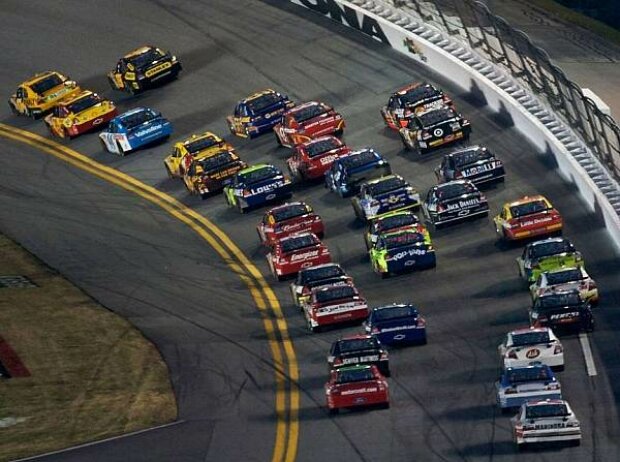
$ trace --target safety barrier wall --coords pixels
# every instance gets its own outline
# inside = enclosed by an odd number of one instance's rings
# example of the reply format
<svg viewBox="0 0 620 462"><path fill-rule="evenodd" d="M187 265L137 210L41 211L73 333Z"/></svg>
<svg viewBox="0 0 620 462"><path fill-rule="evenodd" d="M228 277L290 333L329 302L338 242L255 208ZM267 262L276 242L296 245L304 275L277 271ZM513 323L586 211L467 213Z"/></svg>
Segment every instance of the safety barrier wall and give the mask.
<svg viewBox="0 0 620 462"><path fill-rule="evenodd" d="M509 72L468 46L469 41L459 34L450 35L432 23L442 19L436 14L430 25L428 18L423 18L413 9L403 9L399 1L397 6L378 0L289 0L294 3L307 8L368 35L449 79L464 90L484 100L489 107L514 123L515 128L535 144L543 155L552 156L560 174L568 181L574 184L591 209L604 219L607 228L616 245L620 250L620 188L614 176L581 139L572 130L572 119L564 120L554 112L555 106L535 96L531 90ZM579 108L587 113L590 104L586 102ZM418 2L405 2L411 5ZM599 125L598 130L604 129Z"/></svg>

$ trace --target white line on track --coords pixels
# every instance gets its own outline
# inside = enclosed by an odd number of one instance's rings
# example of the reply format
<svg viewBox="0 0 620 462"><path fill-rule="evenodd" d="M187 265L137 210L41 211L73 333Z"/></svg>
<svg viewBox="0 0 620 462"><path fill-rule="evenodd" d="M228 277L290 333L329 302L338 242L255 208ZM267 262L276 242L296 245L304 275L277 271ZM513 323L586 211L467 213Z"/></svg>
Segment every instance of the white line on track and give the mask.
<svg viewBox="0 0 620 462"><path fill-rule="evenodd" d="M586 333L580 333L579 336L582 352L583 352L587 371L589 376L597 376L597 370L594 361L590 344L589 337Z"/></svg>

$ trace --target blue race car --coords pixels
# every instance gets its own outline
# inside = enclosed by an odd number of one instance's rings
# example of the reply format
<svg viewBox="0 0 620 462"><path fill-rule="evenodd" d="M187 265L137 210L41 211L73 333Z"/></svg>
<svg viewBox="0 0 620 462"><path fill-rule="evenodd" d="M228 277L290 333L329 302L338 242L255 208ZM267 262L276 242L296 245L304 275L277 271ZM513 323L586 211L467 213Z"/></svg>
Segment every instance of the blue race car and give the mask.
<svg viewBox="0 0 620 462"><path fill-rule="evenodd" d="M224 195L229 206L237 207L240 212L243 213L250 208L262 205L275 200L287 198L292 195L292 183L290 179L283 175L282 171L273 165L269 164L258 164L239 171L233 178L232 183L224 187Z"/></svg>
<svg viewBox="0 0 620 462"><path fill-rule="evenodd" d="M357 193L362 183L391 174L391 168L387 160L378 153L372 149L368 148L362 150L354 151L347 155L336 159L329 170L325 174L326 187L332 191L336 192L342 197L347 197Z"/></svg>
<svg viewBox="0 0 620 462"><path fill-rule="evenodd" d="M435 268L436 262L435 251L428 233L421 232L415 229L404 229L379 235L369 252L371 263L374 271L380 274L381 278L385 278L392 274L415 269Z"/></svg>
<svg viewBox="0 0 620 462"><path fill-rule="evenodd" d="M226 118L230 131L235 135L245 138L253 138L261 134L272 131L273 126L280 122L282 114L287 110L295 106L295 103L286 96L271 89L266 90L255 93L238 102L234 110L234 114Z"/></svg>
<svg viewBox="0 0 620 462"><path fill-rule="evenodd" d="M427 340L426 333L426 321L419 313L416 307L411 304L394 304L373 308L365 325L365 331L379 340L383 344L389 345L411 343L425 344Z"/></svg>
<svg viewBox="0 0 620 462"><path fill-rule="evenodd" d="M155 142L167 139L172 134L172 124L166 119L160 113L149 108L141 107L126 112L116 117L110 121L107 129L99 134L105 149L112 153L118 154L122 156L126 153Z"/></svg>
<svg viewBox="0 0 620 462"><path fill-rule="evenodd" d="M357 196L352 199L352 204L357 218L365 222L381 216L390 212L407 210L421 206L420 196L418 192L406 181L399 175L388 175L362 184L360 191Z"/></svg>
<svg viewBox="0 0 620 462"><path fill-rule="evenodd" d="M496 385L497 391L497 402L500 408L503 410L519 407L524 403L531 400L562 399L560 384L549 366L544 364L535 364L523 367L510 367L505 369Z"/></svg>

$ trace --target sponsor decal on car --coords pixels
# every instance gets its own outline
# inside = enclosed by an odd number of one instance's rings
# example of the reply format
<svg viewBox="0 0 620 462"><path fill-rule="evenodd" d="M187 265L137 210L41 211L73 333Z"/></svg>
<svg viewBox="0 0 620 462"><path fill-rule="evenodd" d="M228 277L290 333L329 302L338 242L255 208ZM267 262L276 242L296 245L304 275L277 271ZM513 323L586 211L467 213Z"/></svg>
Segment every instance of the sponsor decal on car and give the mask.
<svg viewBox="0 0 620 462"><path fill-rule="evenodd" d="M166 62L161 64L160 64L146 71L145 74L146 77L151 77L156 74L161 72L171 67L172 66L171 62Z"/></svg>
<svg viewBox="0 0 620 462"><path fill-rule="evenodd" d="M471 198L473 199L464 200L453 203L446 204L445 209L446 207L446 211L458 210L463 208L474 207L480 204L480 202L478 198Z"/></svg>
<svg viewBox="0 0 620 462"><path fill-rule="evenodd" d="M381 332L389 332L405 330L413 329L417 329L417 326L415 325L404 325L406 326L401 326L386 328L380 329Z"/></svg>
<svg viewBox="0 0 620 462"><path fill-rule="evenodd" d="M360 393L366 393L377 392L379 388L375 387L363 387L365 388L360 388L348 390L341 391L341 395L348 395Z"/></svg>
<svg viewBox="0 0 620 462"><path fill-rule="evenodd" d="M157 125L155 126L151 126L147 128L141 130L137 132L135 132L135 136L140 137L142 137L161 130L163 128L162 125Z"/></svg>
<svg viewBox="0 0 620 462"><path fill-rule="evenodd" d="M301 254L293 254L291 257L291 263L295 262L308 260L308 259L317 257L318 256L320 251L318 250L313 250L315 251L308 252Z"/></svg>
<svg viewBox="0 0 620 462"><path fill-rule="evenodd" d="M361 362L374 362L379 360L379 355L368 355L364 356L347 358L344 358L342 361L343 364L349 364Z"/></svg>
<svg viewBox="0 0 620 462"><path fill-rule="evenodd" d="M392 258L392 260L398 261L409 256L415 256L424 255L428 252L426 251L428 250L424 249L414 248L416 249L411 249L397 253Z"/></svg>

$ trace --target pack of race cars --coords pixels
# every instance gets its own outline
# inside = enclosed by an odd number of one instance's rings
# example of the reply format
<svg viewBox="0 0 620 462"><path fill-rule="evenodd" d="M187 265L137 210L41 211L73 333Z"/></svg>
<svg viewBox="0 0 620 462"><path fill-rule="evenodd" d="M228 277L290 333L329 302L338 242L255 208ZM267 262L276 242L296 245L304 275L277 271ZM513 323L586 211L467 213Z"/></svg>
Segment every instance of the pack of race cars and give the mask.
<svg viewBox="0 0 620 462"><path fill-rule="evenodd" d="M242 213L292 197L295 182L316 182L342 197L350 197L355 217L365 224L364 240L373 270L383 278L416 269L434 268L437 261L429 229L488 215L490 204L478 186L505 180L504 163L485 146L462 146L445 155L435 170L438 183L423 198L410 182L393 171L387 158L372 148L350 149L340 138L346 126L343 116L325 102L313 101L298 104L283 93L268 89L252 94L237 103L232 114L225 119L232 134L249 139L273 131L278 145L292 149L286 163L289 176L273 164L248 165L228 142L210 131L177 142L163 163L170 178L181 178L190 193L206 198L222 191L227 204ZM529 241L517 261L519 275L528 285L533 303L528 311L529 326L509 332L498 349L502 371L496 386L497 404L502 410L519 409L512 421L514 439L520 449L524 444L548 441L581 441L580 423L563 397L561 385L553 370L564 369L564 349L558 336L566 331L590 332L595 327L592 308L599 300L598 286L586 271L582 255L568 239L558 236L564 227L562 217L547 198L535 194L505 204L493 219L498 239L508 242ZM336 262L324 242L325 223L309 204L302 201L291 201L270 207L256 228L260 242L267 250L267 263L275 279L295 278L289 286L294 305L300 308L310 332L347 323L363 322L364 332L334 341L327 357L329 378L325 386L326 405L331 414L345 408L375 405L389 408L389 352L385 345L426 343L426 320L412 303L397 303L371 308L349 274ZM43 117L52 134L67 139L107 126L98 136L107 151L121 155L170 137L173 125L152 108L139 107L118 115L115 104L83 88L63 74L50 70L23 82L8 101L14 113L35 118ZM414 83L395 91L380 112L388 128L398 133L406 150L421 154L441 146L469 140L471 123L457 112L450 97L429 83ZM183 67L175 56L157 47L144 46L125 55L108 76L112 88L134 94L175 79ZM423 221L415 214L420 208Z"/></svg>

